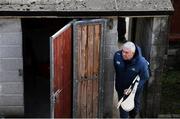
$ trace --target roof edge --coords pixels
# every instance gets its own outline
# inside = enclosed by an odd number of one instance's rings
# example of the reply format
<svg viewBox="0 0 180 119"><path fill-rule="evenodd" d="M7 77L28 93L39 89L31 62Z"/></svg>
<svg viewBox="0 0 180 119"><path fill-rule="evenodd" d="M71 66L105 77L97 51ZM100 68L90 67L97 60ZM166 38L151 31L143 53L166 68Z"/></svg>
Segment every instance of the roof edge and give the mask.
<svg viewBox="0 0 180 119"><path fill-rule="evenodd" d="M172 11L0 11L0 16L63 16L67 17L80 16L138 16L136 17L141 16L148 16L171 15L173 14L174 10L170 10Z"/></svg>

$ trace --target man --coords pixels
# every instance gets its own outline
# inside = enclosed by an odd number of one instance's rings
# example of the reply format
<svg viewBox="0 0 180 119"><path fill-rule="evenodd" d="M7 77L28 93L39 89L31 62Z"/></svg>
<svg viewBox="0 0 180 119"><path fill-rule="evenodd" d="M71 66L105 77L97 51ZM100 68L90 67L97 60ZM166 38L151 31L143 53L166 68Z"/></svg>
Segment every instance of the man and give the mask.
<svg viewBox="0 0 180 119"><path fill-rule="evenodd" d="M118 99L120 100L123 96L124 94L129 95L127 94L131 92L126 92L128 88L131 84L136 76L139 75L140 77L139 85L138 85L134 100L135 102L135 107L132 111L128 112L124 111L120 106L120 117L122 118L126 118L130 117L131 118L135 118L136 114L139 113L140 109L140 95L143 89L143 87L145 83L148 79L149 77L149 73L148 64L149 64L143 56L142 56L140 48L137 46L132 42L128 41L129 42L124 43L122 47L122 50L116 52L114 56L114 67L116 72L115 87L118 94Z"/></svg>

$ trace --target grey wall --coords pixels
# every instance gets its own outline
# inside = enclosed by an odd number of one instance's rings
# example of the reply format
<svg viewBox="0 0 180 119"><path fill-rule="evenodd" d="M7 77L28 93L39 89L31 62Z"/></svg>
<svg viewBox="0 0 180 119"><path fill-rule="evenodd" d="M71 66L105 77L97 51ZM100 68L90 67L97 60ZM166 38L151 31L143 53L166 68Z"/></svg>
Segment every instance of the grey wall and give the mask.
<svg viewBox="0 0 180 119"><path fill-rule="evenodd" d="M163 16L165 17L144 18L139 18L137 19L136 36L135 42L142 48L142 52L143 54L150 63L150 67L152 72L152 75L149 80L148 83L147 87L145 87L144 96L143 94L142 116L147 117L157 117L159 112L161 89L161 83L162 73L164 68L164 64L166 60L166 56L168 43L167 39L168 27L168 16Z"/></svg>
<svg viewBox="0 0 180 119"><path fill-rule="evenodd" d="M152 22L153 25L152 30L152 40L151 45L150 60L151 64L152 76L150 80L149 79L147 94L147 110L152 110L151 112L146 111L146 116L149 117L157 117L159 112L160 104L161 86L161 82L162 74L163 72L166 59L168 43L168 36L167 38L168 32L168 17L156 17L158 18L154 18ZM155 97L157 98L154 98Z"/></svg>
<svg viewBox="0 0 180 119"><path fill-rule="evenodd" d="M146 57L146 58L149 62L151 48L152 36L152 27L153 27L152 25L153 17L150 17L146 18L137 18L136 28L135 43L139 45L141 48L143 56Z"/></svg>
<svg viewBox="0 0 180 119"><path fill-rule="evenodd" d="M113 100L114 98L114 75L113 58L114 52L118 50L118 41L117 24L117 17L114 17L113 20L113 26L111 29L108 24L107 27L107 35L105 39L105 43L104 45L105 49L104 62L104 113L103 117L111 117L113 116L114 104Z"/></svg>
<svg viewBox="0 0 180 119"><path fill-rule="evenodd" d="M19 75L19 69L23 69L22 50L22 37L21 24L20 19L0 19L0 116L7 115L23 115L24 111L23 92L23 80L22 76Z"/></svg>

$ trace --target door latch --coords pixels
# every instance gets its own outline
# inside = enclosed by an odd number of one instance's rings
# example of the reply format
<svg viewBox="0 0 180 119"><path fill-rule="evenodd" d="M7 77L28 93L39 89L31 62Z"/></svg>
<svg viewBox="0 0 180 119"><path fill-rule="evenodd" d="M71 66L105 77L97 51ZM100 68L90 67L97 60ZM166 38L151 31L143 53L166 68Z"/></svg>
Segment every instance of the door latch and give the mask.
<svg viewBox="0 0 180 119"><path fill-rule="evenodd" d="M57 99L59 95L62 90L63 89L60 90L59 88L53 95L53 102L56 103L56 99Z"/></svg>

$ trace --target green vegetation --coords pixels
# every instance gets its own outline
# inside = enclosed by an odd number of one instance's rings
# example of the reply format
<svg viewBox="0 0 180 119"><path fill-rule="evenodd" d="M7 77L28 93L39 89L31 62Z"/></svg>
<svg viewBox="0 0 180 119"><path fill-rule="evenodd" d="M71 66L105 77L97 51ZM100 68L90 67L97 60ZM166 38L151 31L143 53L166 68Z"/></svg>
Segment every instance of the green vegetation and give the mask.
<svg viewBox="0 0 180 119"><path fill-rule="evenodd" d="M169 71L165 72L161 82L161 98L160 113L163 114L180 114L180 71Z"/></svg>

